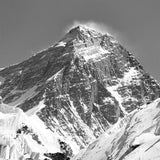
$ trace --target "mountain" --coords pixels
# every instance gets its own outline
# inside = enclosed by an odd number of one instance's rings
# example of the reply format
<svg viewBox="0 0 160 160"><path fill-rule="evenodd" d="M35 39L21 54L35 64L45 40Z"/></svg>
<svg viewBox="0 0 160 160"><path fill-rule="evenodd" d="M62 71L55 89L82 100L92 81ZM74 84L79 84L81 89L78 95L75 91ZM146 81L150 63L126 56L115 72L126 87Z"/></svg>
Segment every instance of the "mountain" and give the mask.
<svg viewBox="0 0 160 160"><path fill-rule="evenodd" d="M100 136L97 140L90 144L87 148L83 150L76 156L71 160L159 160L160 158L160 115L160 99L158 99L153 102L145 107L141 110L136 110L131 113L124 118L120 120L113 126Z"/></svg>
<svg viewBox="0 0 160 160"><path fill-rule="evenodd" d="M78 26L71 29L60 41L22 62L5 68L0 71L0 95L3 99L3 103L13 107L19 108L27 114L27 118L31 119L31 123L36 123L44 128L48 133L48 130L53 137L58 137L59 143L63 142L70 147L74 154L92 142L113 125L118 123L120 119L128 115L137 109L140 109L142 105L146 105L152 102L156 99L160 97L160 86L143 68L133 55L127 50L109 34L103 34L96 31L85 26ZM51 154L57 152L53 146L53 151L46 151L51 158ZM41 144L45 146L45 141ZM68 156L71 157L72 153Z"/></svg>

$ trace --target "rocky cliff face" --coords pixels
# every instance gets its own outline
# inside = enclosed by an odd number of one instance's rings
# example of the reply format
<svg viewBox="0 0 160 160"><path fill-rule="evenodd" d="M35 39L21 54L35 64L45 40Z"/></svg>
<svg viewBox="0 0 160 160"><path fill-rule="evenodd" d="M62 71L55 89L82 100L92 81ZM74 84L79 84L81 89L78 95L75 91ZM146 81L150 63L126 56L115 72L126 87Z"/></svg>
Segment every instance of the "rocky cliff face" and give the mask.
<svg viewBox="0 0 160 160"><path fill-rule="evenodd" d="M0 71L0 78L1 82L0 89L0 94L3 98L3 102L9 105L19 107L30 116L36 116L37 119L43 122L48 129L54 133L56 133L67 143L71 144L72 149L76 151L90 143L113 124L117 122L119 118L123 117L144 104L150 103L160 96L160 88L156 81L147 73L131 53L116 41L113 37L108 34L104 35L84 26L79 26L69 31L59 42L45 50L41 51L23 62L6 68Z"/></svg>

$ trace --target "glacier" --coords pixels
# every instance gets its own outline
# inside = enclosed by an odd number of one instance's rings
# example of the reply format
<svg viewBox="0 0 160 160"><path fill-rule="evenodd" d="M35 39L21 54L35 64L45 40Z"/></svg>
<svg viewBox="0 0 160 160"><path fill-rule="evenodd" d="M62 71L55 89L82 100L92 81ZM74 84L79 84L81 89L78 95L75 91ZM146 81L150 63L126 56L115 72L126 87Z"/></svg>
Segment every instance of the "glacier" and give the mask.
<svg viewBox="0 0 160 160"><path fill-rule="evenodd" d="M140 110L136 110L131 113L124 118L120 120L114 125L111 127L96 140L78 154L71 160L159 160L160 158L160 103L160 99L156 99L155 101L148 105L144 108Z"/></svg>

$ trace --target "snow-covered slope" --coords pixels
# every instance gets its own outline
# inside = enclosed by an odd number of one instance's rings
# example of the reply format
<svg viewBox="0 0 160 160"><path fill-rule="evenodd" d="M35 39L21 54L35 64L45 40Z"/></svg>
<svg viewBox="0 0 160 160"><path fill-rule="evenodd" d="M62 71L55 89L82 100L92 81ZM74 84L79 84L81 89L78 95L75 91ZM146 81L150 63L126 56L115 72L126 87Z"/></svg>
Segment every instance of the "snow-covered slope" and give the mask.
<svg viewBox="0 0 160 160"><path fill-rule="evenodd" d="M128 115L124 118L120 120L108 130L103 134L95 141L89 145L86 149L83 150L76 156L71 160L159 160L160 158L160 99L157 99L146 107L141 110L136 110Z"/></svg>
<svg viewBox="0 0 160 160"><path fill-rule="evenodd" d="M60 138L57 133L53 134L35 114L30 114L28 117L21 109L17 108L12 107L14 106L9 106L1 103L0 108L0 158L2 158L12 160L17 160L23 157L26 158L31 158L35 160L43 159L44 155L42 154L47 153L54 153L61 152L60 147L58 140Z"/></svg>

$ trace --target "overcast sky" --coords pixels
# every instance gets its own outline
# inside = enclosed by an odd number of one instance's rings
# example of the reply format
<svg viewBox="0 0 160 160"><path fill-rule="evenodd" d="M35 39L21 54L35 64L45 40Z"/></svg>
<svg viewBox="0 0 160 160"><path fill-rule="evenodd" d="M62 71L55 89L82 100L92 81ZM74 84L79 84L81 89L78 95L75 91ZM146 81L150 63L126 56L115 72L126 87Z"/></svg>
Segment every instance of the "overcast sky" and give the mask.
<svg viewBox="0 0 160 160"><path fill-rule="evenodd" d="M66 29L76 21L95 22L101 26L106 26L111 33L117 36L118 40L128 48L138 59L147 71L157 79L160 81L160 31L160 0L0 0L0 67L2 67L22 61L29 57L35 52L53 44L54 42L59 40L63 36Z"/></svg>

